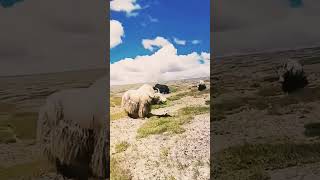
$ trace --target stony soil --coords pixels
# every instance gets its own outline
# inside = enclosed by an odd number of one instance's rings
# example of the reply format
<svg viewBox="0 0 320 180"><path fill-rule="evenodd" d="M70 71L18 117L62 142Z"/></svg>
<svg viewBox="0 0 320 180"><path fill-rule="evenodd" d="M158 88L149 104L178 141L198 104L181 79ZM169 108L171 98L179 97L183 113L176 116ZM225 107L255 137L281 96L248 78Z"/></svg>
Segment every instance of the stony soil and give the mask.
<svg viewBox="0 0 320 180"><path fill-rule="evenodd" d="M216 116L222 115L225 118L217 119L212 118L211 140L213 145L211 151L214 160L216 155L223 151L228 149L250 144L268 144L291 143L295 144L304 143L315 143L319 142L319 136L310 137L305 135L306 130L305 125L312 123L320 123L320 97L318 93L320 85L320 59L319 48L301 50L248 55L219 58L213 63L213 67L214 71L211 71L211 80L213 89L213 111ZM310 83L306 88L294 94L284 94L281 90L280 84L277 81L277 76L271 67L280 64L282 60L289 57L297 59L303 64ZM281 169L263 169L267 174L269 179L293 180L300 179L320 179L320 168L319 163L312 163L310 164L306 162ZM299 99L296 101L290 101L293 97ZM246 168L239 167L240 171ZM214 167L217 162L213 161ZM244 99L251 99L249 102Z"/></svg>
<svg viewBox="0 0 320 180"><path fill-rule="evenodd" d="M152 135L137 140L137 131L142 124L149 120L148 118L142 119L133 119L126 117L111 122L111 155L121 160L121 166L128 170L133 180L152 179L178 179L180 180L197 179L201 180L210 179L210 155L209 151L210 147L210 115L208 113L194 116L191 122L182 126L186 131L180 134L171 134L167 133ZM209 94L205 94L200 97L187 96L172 102L172 106L152 110L152 113L157 115L166 114L171 114L184 107L193 106L206 106L205 101L210 99ZM182 89L186 87L190 87L198 82L198 80L178 82L169 82L169 86L173 84L178 86ZM130 145L126 151L118 153L115 150L115 145L124 141L128 142ZM167 95L168 98L179 92Z"/></svg>

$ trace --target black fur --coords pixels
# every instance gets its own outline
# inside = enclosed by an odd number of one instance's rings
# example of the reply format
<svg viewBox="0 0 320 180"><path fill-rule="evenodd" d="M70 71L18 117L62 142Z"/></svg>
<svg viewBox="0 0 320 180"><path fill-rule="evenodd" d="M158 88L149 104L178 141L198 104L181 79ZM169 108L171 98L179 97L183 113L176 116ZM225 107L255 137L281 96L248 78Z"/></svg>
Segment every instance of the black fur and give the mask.
<svg viewBox="0 0 320 180"><path fill-rule="evenodd" d="M165 94L169 94L170 93L170 89L169 88L167 85L157 84L153 87L154 90L158 90L161 92L159 93Z"/></svg>
<svg viewBox="0 0 320 180"><path fill-rule="evenodd" d="M198 86L198 90L201 91L206 89L206 85L204 84L199 84Z"/></svg>
<svg viewBox="0 0 320 180"><path fill-rule="evenodd" d="M88 146L89 149L87 149L83 152L80 152L77 157L75 161L71 164L67 164L63 163L58 159L56 159L56 166L57 172L67 178L71 178L77 180L87 180L93 175L89 166L92 154L93 153L94 143L93 138L94 140L94 134L92 130L89 130L90 138Z"/></svg>
<svg viewBox="0 0 320 180"><path fill-rule="evenodd" d="M282 90L285 92L290 93L302 88L306 87L308 85L308 81L306 77L304 72L302 70L302 72L297 74L293 74L292 71L288 71L283 75L284 81L283 83L282 81Z"/></svg>

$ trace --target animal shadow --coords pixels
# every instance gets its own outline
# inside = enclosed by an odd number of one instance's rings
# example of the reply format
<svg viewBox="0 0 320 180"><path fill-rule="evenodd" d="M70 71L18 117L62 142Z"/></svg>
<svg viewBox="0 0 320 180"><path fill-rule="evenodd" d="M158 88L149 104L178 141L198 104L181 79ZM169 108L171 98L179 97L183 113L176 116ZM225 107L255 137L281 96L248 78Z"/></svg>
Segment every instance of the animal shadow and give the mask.
<svg viewBox="0 0 320 180"><path fill-rule="evenodd" d="M154 117L160 118L163 117L172 117L170 114L166 113L164 114L159 114L161 115L155 114L151 114L150 113L149 118Z"/></svg>

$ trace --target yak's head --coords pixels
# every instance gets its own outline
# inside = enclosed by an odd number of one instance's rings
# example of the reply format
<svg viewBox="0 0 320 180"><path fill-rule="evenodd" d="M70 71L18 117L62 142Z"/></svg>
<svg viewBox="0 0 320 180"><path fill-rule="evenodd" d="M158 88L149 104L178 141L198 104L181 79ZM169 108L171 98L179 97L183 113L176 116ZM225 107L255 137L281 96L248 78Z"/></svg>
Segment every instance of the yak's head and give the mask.
<svg viewBox="0 0 320 180"><path fill-rule="evenodd" d="M284 75L286 71L286 64L283 64L279 66L274 66L273 69L277 75L278 77L278 82L283 83L285 80Z"/></svg>
<svg viewBox="0 0 320 180"><path fill-rule="evenodd" d="M155 93L152 95L152 103L155 104L161 104L166 102L167 101L165 97L160 93L159 89L157 89L153 92Z"/></svg>
<svg viewBox="0 0 320 180"><path fill-rule="evenodd" d="M277 74L279 78L278 82L283 83L285 80L285 76L289 74L290 75L294 75L301 74L303 73L303 69L301 65L298 61L292 60L288 60L288 61L279 66L275 67L274 68L274 69Z"/></svg>

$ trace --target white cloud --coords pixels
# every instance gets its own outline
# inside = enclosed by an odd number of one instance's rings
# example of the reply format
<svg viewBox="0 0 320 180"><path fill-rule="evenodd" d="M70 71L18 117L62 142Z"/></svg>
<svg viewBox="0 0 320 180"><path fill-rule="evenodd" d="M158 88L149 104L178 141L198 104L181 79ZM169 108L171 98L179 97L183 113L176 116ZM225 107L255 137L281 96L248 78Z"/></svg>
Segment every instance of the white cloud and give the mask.
<svg viewBox="0 0 320 180"><path fill-rule="evenodd" d="M168 40L162 37L156 37L156 38L152 40L148 39L144 39L142 40L142 44L144 48L149 50L152 51L154 50L154 46L157 47L159 47L160 48L165 46L171 44Z"/></svg>
<svg viewBox="0 0 320 180"><path fill-rule="evenodd" d="M202 59L206 61L209 61L210 59L210 53L202 52L201 55Z"/></svg>
<svg viewBox="0 0 320 180"><path fill-rule="evenodd" d="M151 23L152 22L158 22L160 21L156 18L151 17L153 16L148 15L148 17Z"/></svg>
<svg viewBox="0 0 320 180"><path fill-rule="evenodd" d="M192 40L191 43L195 45L198 44L202 43L201 42L200 40Z"/></svg>
<svg viewBox="0 0 320 180"><path fill-rule="evenodd" d="M128 84L137 83L154 82L158 82L171 80L186 79L201 77L208 77L210 74L210 54L205 52L199 53L193 52L189 54L183 55L179 55L176 48L167 40L161 37L157 37L154 41L150 40L150 41L155 42L156 39L166 40L167 44L159 46L162 47L151 55L138 56L134 58L126 58L112 64L110 66L111 75L110 80L111 85Z"/></svg>
<svg viewBox="0 0 320 180"><path fill-rule="evenodd" d="M122 25L119 21L115 20L110 20L110 48L113 48L118 45L122 43L122 39L121 39L124 35L124 29Z"/></svg>
<svg viewBox="0 0 320 180"><path fill-rule="evenodd" d="M135 12L133 12L133 11L141 9L141 6L135 2L137 1L135 0L112 0L110 3L110 9L114 11L121 12L125 12L129 17L132 16L136 16L139 15Z"/></svg>
<svg viewBox="0 0 320 180"><path fill-rule="evenodd" d="M186 45L186 40L181 40L177 38L174 38L174 42L179 45Z"/></svg>

